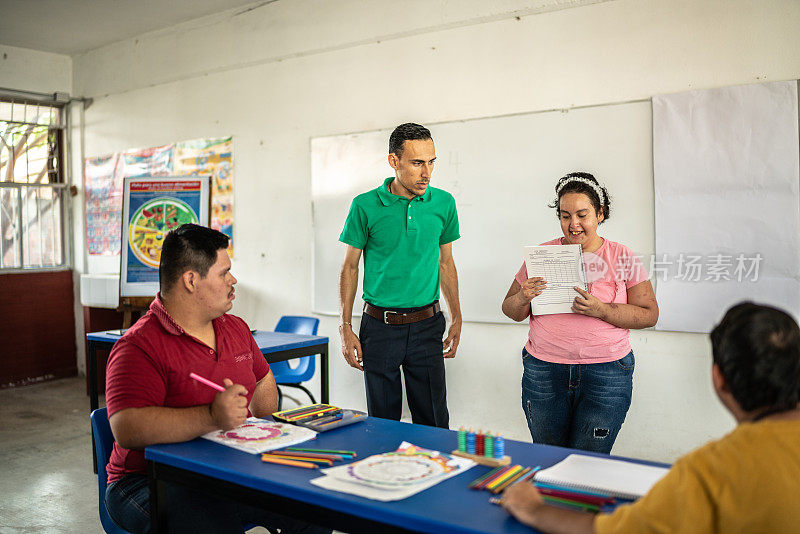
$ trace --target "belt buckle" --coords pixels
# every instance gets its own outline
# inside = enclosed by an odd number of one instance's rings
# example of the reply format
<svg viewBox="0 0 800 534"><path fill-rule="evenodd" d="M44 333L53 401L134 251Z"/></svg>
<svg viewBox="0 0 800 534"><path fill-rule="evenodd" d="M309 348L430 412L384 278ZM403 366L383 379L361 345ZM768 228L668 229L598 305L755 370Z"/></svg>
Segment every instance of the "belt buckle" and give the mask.
<svg viewBox="0 0 800 534"><path fill-rule="evenodd" d="M383 314L384 316L383 318L384 324L388 325L390 324L388 321L388 316L389 314L398 315L398 313L393 311L388 310L384 310Z"/></svg>

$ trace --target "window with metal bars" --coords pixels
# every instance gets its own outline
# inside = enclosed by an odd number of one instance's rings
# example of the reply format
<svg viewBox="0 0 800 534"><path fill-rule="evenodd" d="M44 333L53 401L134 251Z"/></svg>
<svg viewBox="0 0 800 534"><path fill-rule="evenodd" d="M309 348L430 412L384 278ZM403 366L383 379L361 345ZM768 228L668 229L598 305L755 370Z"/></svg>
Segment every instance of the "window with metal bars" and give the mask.
<svg viewBox="0 0 800 534"><path fill-rule="evenodd" d="M67 263L65 247L65 213L66 187L63 170L65 108L22 101L13 101L0 97L0 271L22 269L46 269L64 267Z"/></svg>

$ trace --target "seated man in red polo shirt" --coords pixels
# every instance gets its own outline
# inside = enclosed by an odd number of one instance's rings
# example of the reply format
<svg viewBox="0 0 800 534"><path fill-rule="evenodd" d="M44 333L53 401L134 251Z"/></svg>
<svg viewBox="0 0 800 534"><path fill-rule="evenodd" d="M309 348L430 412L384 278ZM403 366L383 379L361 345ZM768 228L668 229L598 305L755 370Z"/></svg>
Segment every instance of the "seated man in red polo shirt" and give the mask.
<svg viewBox="0 0 800 534"><path fill-rule="evenodd" d="M249 415L260 417L269 415L277 409L277 389L273 375L244 321L227 313L232 307L236 280L230 271L231 263L227 253L228 237L218 231L187 223L164 238L159 269L160 290L149 310L114 346L107 366L106 401L115 442L107 468L109 482L106 493L106 506L112 519L121 527L134 533L150 531L149 490L143 449L151 444L187 441L215 430L227 430L242 424ZM331 532L321 528L231 502L218 500L184 488L167 485L167 513L170 532L241 532L243 525L254 523L286 532ZM218 392L189 378L191 372L225 385L225 392Z"/></svg>

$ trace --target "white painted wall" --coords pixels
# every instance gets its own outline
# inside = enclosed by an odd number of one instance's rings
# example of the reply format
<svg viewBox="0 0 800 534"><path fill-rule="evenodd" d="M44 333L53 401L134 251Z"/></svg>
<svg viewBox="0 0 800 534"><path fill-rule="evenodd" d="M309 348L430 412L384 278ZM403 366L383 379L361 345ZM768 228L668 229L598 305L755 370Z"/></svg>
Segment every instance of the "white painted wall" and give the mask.
<svg viewBox="0 0 800 534"><path fill-rule="evenodd" d="M4 45L0 45L0 87L18 90L42 93L71 92L72 86L72 60L69 56Z"/></svg>
<svg viewBox="0 0 800 534"><path fill-rule="evenodd" d="M645 98L662 93L800 77L800 3L793 0L619 0L608 2L539 1L461 2L322 0L295 0L271 3L240 15L229 12L95 50L74 59L75 93L95 98L85 120L85 154L89 156L192 138L233 135L235 146L235 273L239 279L239 295L234 311L258 328L271 329L281 314L310 314L312 265L309 138L388 127L410 120L427 123ZM637 357L634 402L614 452L667 462L731 428L734 423L716 401L710 387L710 352L706 336L645 331L630 335ZM529 439L520 405L521 349L526 336L526 326L466 323L457 359L447 362L451 424L479 427L519 439ZM356 408L365 408L361 375L345 365L338 353L337 318L322 317L320 332L332 337L332 402ZM88 263L89 271L113 269L114 265ZM458 242L453 248L459 270L470 268L458 262ZM502 295L486 306L499 306Z"/></svg>

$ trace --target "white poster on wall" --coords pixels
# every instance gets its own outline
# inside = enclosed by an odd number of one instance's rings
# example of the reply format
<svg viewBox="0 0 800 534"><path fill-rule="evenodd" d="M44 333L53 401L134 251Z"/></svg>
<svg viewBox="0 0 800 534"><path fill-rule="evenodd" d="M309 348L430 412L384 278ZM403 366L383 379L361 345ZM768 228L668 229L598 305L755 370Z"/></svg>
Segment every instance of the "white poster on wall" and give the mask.
<svg viewBox="0 0 800 534"><path fill-rule="evenodd" d="M653 97L653 144L655 203L656 253L650 265L661 313L656 329L692 332L709 332L730 305L745 299L780 307L798 317L800 313L800 157L798 151L798 97L796 80L740 86Z"/></svg>

